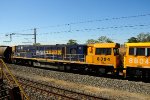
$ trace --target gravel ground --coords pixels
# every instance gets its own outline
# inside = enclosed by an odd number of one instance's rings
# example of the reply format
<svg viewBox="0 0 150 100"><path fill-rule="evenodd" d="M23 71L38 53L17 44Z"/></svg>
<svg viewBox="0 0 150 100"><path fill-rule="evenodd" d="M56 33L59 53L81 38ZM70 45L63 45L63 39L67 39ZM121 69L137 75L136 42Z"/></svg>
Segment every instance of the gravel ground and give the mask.
<svg viewBox="0 0 150 100"><path fill-rule="evenodd" d="M138 99L145 99L150 100L150 98L146 98L145 97L150 95L150 83L136 82L124 80L113 79L107 78L97 77L85 75L73 74L74 73L59 72L50 70L46 70L42 69L28 67L15 65L9 65L10 69L19 73L26 73L26 75L32 74L34 76L41 75L39 76L50 78L61 80L78 84L81 84L87 86L91 86L91 89L95 89L95 90L99 88L99 89L106 90L106 91L101 92L102 91L98 91L101 93L98 94L103 94L103 96L108 98L115 99L121 99L122 96L122 99L131 99L129 100ZM113 91L113 94L116 94L114 98L114 95L109 95L109 93L107 93L111 91ZM121 92L120 94L117 93ZM121 93L122 92L124 92L125 93ZM85 92L84 90L83 92ZM125 95L126 94L128 95ZM119 96L116 96L117 95Z"/></svg>

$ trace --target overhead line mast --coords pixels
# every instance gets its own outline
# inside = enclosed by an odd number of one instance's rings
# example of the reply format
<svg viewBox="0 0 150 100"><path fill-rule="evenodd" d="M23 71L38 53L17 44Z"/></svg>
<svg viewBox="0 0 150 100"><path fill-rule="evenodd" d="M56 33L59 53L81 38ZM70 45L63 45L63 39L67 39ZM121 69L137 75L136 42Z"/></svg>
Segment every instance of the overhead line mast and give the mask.
<svg viewBox="0 0 150 100"><path fill-rule="evenodd" d="M3 41L6 42L11 42L12 40L12 35L33 35L35 37L31 39L34 39L34 44L36 44L37 40L36 41L37 37L36 39L37 31L35 27L34 29L31 29L35 31L34 32L33 34L26 34L16 33L6 34L6 36L10 36L10 41Z"/></svg>
<svg viewBox="0 0 150 100"><path fill-rule="evenodd" d="M34 28L34 44L36 44L36 37L37 33L36 28Z"/></svg>

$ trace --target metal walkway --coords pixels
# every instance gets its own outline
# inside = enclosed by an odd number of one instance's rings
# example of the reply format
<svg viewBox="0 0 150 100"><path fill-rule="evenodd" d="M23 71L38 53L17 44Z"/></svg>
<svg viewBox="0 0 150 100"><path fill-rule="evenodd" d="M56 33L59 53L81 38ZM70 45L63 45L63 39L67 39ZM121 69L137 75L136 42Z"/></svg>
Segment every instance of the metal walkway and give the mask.
<svg viewBox="0 0 150 100"><path fill-rule="evenodd" d="M0 59L0 100L29 100L28 96L26 95L23 89L9 69L2 59ZM13 80L14 82L11 81Z"/></svg>

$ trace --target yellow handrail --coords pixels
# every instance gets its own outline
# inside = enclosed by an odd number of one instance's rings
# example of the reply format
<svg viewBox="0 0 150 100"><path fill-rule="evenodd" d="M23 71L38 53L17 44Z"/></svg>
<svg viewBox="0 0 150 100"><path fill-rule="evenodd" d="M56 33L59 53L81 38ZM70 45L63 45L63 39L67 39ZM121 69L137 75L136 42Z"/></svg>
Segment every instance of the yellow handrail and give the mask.
<svg viewBox="0 0 150 100"><path fill-rule="evenodd" d="M3 73L6 78L9 82L10 83L11 83L10 79L7 77L6 73L4 73L3 69L2 71Z"/></svg>
<svg viewBox="0 0 150 100"><path fill-rule="evenodd" d="M26 99L27 100L29 100L29 98L25 93L22 87L14 76L9 69L2 59L0 59L0 60L2 64L3 66L4 64L4 66L8 72L11 76L15 83L19 88L21 92L24 96ZM1 66L1 71L3 69ZM2 72L4 73L3 70ZM9 81L8 77L7 78Z"/></svg>

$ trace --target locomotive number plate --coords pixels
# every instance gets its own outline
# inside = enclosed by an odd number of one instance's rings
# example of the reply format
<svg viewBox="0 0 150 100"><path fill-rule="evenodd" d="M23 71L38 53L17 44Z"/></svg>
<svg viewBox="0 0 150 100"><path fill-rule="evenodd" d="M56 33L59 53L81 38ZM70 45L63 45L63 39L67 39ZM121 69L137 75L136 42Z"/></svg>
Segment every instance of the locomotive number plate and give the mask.
<svg viewBox="0 0 150 100"><path fill-rule="evenodd" d="M110 61L110 58L102 57L97 57L97 61Z"/></svg>
<svg viewBox="0 0 150 100"><path fill-rule="evenodd" d="M139 64L137 63L142 64L149 64L149 60L148 59L144 59L140 58L141 59L135 58L129 58L129 63Z"/></svg>

